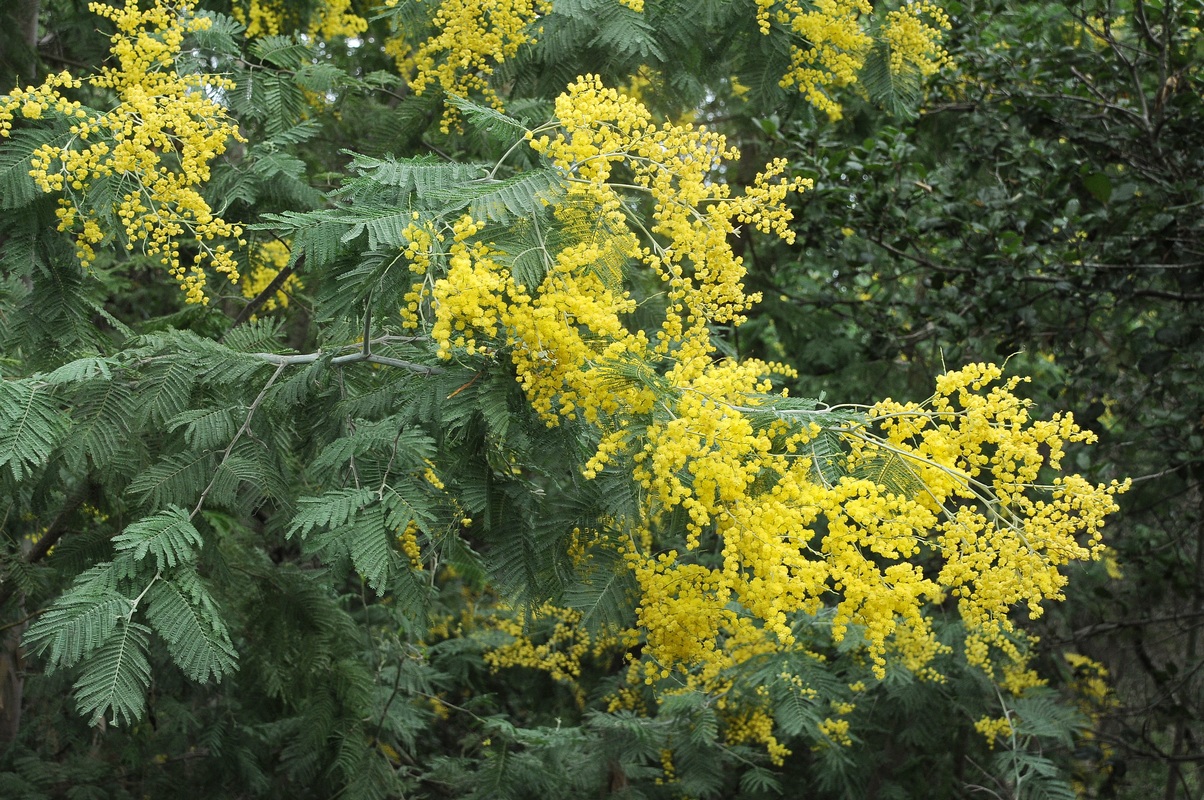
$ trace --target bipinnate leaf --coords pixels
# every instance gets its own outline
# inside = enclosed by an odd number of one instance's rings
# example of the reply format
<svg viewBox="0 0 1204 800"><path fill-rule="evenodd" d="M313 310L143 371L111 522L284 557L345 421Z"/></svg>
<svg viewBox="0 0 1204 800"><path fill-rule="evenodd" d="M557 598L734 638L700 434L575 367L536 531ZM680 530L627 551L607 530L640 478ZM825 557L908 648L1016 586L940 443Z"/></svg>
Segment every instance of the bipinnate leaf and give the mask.
<svg viewBox="0 0 1204 800"><path fill-rule="evenodd" d="M579 623L586 631L597 632L629 626L634 618L634 609L638 588L630 571L624 568L623 553L615 549L603 549L599 548L590 553L584 569L576 582L567 587L561 602L566 607L579 611L583 615Z"/></svg>
<svg viewBox="0 0 1204 800"><path fill-rule="evenodd" d="M384 510L378 505L364 513L351 525L339 532L346 537L349 554L355 567L373 590L380 592L384 590L390 579L400 571L401 561L393 543L394 535L386 525Z"/></svg>
<svg viewBox="0 0 1204 800"><path fill-rule="evenodd" d="M508 143L522 138L528 131L528 126L522 121L491 107L474 102L466 98L452 96L446 101L461 112L473 127L486 133L498 141Z"/></svg>
<svg viewBox="0 0 1204 800"><path fill-rule="evenodd" d="M86 661L82 672L74 687L78 710L95 725L107 716L113 725L130 724L140 719L146 708L146 692L150 683L151 672L146 652L150 629L146 626L123 619L114 632L93 656Z"/></svg>
<svg viewBox="0 0 1204 800"><path fill-rule="evenodd" d="M368 488L336 489L319 496L301 498L298 503L298 511L288 531L288 537L298 535L303 538L316 528L338 527L346 523L362 508L376 499L376 492Z"/></svg>
<svg viewBox="0 0 1204 800"><path fill-rule="evenodd" d="M207 682L210 678L219 683L224 675L237 669L237 655L216 604L199 576L192 569L182 569L170 578L157 581L148 593L147 620L166 643L173 660L192 681Z"/></svg>
<svg viewBox="0 0 1204 800"><path fill-rule="evenodd" d="M65 426L51 397L33 380L0 380L0 468L8 466L17 482L23 480L32 469L45 462L58 444Z"/></svg>
<svg viewBox="0 0 1204 800"><path fill-rule="evenodd" d="M154 556L157 569L164 570L193 560L196 549L203 543L200 534L192 524L184 510L176 506L169 506L167 509L131 525L112 540L119 552L129 551L136 560L141 560L149 554Z"/></svg>
<svg viewBox="0 0 1204 800"><path fill-rule="evenodd" d="M76 586L62 596L30 626L24 637L24 646L37 655L47 654L47 673L61 667L70 667L102 645L114 630L119 620L130 612L130 601L112 588L93 586Z"/></svg>

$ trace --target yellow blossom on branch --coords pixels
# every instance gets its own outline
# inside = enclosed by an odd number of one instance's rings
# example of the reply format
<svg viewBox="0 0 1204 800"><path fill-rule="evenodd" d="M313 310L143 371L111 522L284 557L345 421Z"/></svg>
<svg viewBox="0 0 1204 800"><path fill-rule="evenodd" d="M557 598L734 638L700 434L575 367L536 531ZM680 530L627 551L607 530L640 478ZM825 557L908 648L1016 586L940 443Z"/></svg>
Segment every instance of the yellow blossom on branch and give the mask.
<svg viewBox="0 0 1204 800"><path fill-rule="evenodd" d="M395 59L399 71L416 95L421 95L433 88L438 88L448 96L465 97L478 92L491 104L500 109L501 101L489 80L497 65L516 55L520 47L533 40L532 26L540 15L549 13L552 6L550 0L443 0L438 3L420 3L429 8L429 30L416 37L413 30L401 28L385 44L385 51ZM455 124L458 114L452 106L447 105L442 124L445 131ZM396 7L399 0L386 0L385 7Z"/></svg>
<svg viewBox="0 0 1204 800"><path fill-rule="evenodd" d="M305 20L297 12L297 6L284 0L237 0L231 7L231 15L246 27L246 37L254 37L284 34L295 28L321 39L327 40L340 36L355 36L365 31L368 26L367 20L355 12L351 0L321 0Z"/></svg>
<svg viewBox="0 0 1204 800"><path fill-rule="evenodd" d="M778 33L790 41L790 65L779 83L784 88L795 87L814 106L834 121L842 116L841 105L834 96L835 90L855 84L876 41L872 25L874 9L869 0L818 0L808 3L797 0L756 0L758 24L763 35ZM929 76L950 60L940 43L944 31L951 27L944 11L934 3L925 1L909 2L885 14L878 37L888 51L887 64L892 73L918 72Z"/></svg>
<svg viewBox="0 0 1204 800"><path fill-rule="evenodd" d="M597 451L583 470L587 479L626 461L644 499L638 518L613 522L640 590L637 617L647 643L631 670L650 684L672 677L702 691L719 691L726 671L755 654L799 647L793 622L830 607L830 636L839 641L856 625L873 671L884 676L890 653L918 675L940 679L927 665L947 647L938 641L923 608L953 595L969 628L967 651L973 661L990 670L992 648L1019 663L1009 612L1020 604L1039 615L1042 601L1060 598L1064 564L1101 556L1100 526L1124 485L1098 486L1072 475L1041 483L1043 470L1058 470L1065 443L1090 439L1066 415L1038 421L994 365L975 365L938 377L935 395L926 404L881 403L847 412L800 407L773 389L771 374L789 369L753 360L738 362L718 357L709 325L740 322L754 300L741 286L745 269L728 244L740 223L789 241L787 196L806 187L776 160L738 197L716 176L723 162L736 156L719 134L689 125L655 124L645 107L586 75L557 100L557 121L527 134L529 145L562 172L568 193L552 213L568 235L547 252L547 274L537 285L520 284L470 217L455 222L446 275L432 283L433 336L445 359L456 353L508 352L534 408L552 425L579 419L599 428ZM626 321L635 304L624 276L647 270L665 287L663 313L654 341ZM659 548L674 532L661 526L676 511L685 515L685 551ZM652 204L651 222L644 227L628 211L633 197ZM1014 669L1006 679L1018 688L1030 678ZM412 295L432 279L425 273Z"/></svg>
<svg viewBox="0 0 1204 800"><path fill-rule="evenodd" d="M199 191L210 178L210 163L225 151L229 139L242 140L237 128L213 96L233 86L225 77L203 74L180 74L174 66L186 35L209 27L211 19L191 15L191 5L159 1L144 12L134 0L120 7L94 2L88 8L117 25L110 44L116 64L85 80L92 86L112 89L119 102L108 112L92 111L62 97L60 89L78 88L82 82L65 74L50 76L40 87L16 91L0 101L0 134L6 135L15 109L21 108L25 118L38 119L49 108L71 120L70 137L64 144L45 144L33 153L31 175L42 191L59 193L59 230L76 232L77 256L85 267L96 258L96 246L114 237L123 239L127 249L140 247L162 264L179 283L190 303L207 303L205 264L234 284L240 279L237 264L227 245L213 244L214 239L238 239L242 229L216 216ZM111 206L92 203L93 189L103 182L116 188ZM195 257L182 252L184 242L197 250Z"/></svg>
<svg viewBox="0 0 1204 800"><path fill-rule="evenodd" d="M985 738L989 746L993 749L998 738L1011 739L1015 734L1015 727L1010 715L998 718L984 717L975 722L975 730Z"/></svg>

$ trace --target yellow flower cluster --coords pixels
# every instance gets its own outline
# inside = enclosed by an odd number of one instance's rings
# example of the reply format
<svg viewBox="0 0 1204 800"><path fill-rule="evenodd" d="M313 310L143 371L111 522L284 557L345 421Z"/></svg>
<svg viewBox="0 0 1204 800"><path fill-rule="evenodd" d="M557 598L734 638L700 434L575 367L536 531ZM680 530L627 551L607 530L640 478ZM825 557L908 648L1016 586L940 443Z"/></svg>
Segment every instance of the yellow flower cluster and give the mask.
<svg viewBox="0 0 1204 800"><path fill-rule="evenodd" d="M251 253L249 271L242 276L239 287L243 296L251 300L264 291L288 264L290 257L290 245L278 240L271 240L258 245ZM260 308L265 312L288 308L290 296L304 288L300 279L295 273L289 275L273 294L264 301Z"/></svg>
<svg viewBox="0 0 1204 800"><path fill-rule="evenodd" d="M551 0L442 0L436 7L430 20L431 33L416 41L411 38L412 31L402 30L385 42L385 51L395 59L399 72L408 79L410 87L419 96L436 85L448 96L466 97L479 91L490 104L501 109L501 100L488 82L497 65L516 55L520 47L532 40L532 26L538 17L551 11ZM447 105L442 122L443 131L449 131L458 119L455 108ZM397 6L397 0L386 0L385 7Z"/></svg>
<svg viewBox="0 0 1204 800"><path fill-rule="evenodd" d="M883 450L904 460L908 471L924 489L915 500L936 517L929 539L937 548L944 563L936 581L959 599L959 608L970 629L992 644L1004 644L1004 633L1015 630L1007 611L1023 603L1034 618L1042 613L1041 600L1059 599L1067 578L1058 569L1074 560L1099 559L1104 553L1100 532L1104 517L1118 509L1113 498L1129 484L1092 485L1078 475L1055 477L1049 485L1038 482L1043 467L1058 471L1066 442L1092 442L1093 435L1080 429L1069 415L1055 414L1051 420L1032 419L1030 402L1015 396L1018 378L999 383L1002 371L994 365L976 364L938 377L936 394L923 406L882 401L869 414L880 425L884 438L860 437L869 450L854 449L860 457Z"/></svg>
<svg viewBox="0 0 1204 800"><path fill-rule="evenodd" d="M934 75L940 68L953 64L950 56L941 43L943 32L952 28L947 14L939 6L927 0L911 2L887 13L882 26L882 34L889 51L888 66L893 73L903 73L913 69L923 76Z"/></svg>
<svg viewBox="0 0 1204 800"><path fill-rule="evenodd" d="M719 359L708 325L740 322L753 301L742 289L743 265L727 244L741 224L789 239L787 195L805 188L776 161L738 198L715 175L732 152L720 135L693 126L655 125L644 107L587 75L557 100L557 122L529 132L527 142L564 173L567 195L553 211L558 237L542 240L546 273L538 285L525 286L512 275L502 250L484 239L484 225L465 217L453 224L444 277L434 275L440 234L414 220L405 253L417 278L402 316L417 328L428 304L441 357L487 352L508 353L531 403L550 426L574 418L594 426L600 443L583 471L588 479L618 463L630 463L643 503L635 519L613 519L597 539L621 540L641 593L636 616L645 643L610 705L637 709L640 683L661 694L697 690L720 698L731 740L758 741L780 756L762 701L727 699L733 670L755 656L786 650L811 658L793 628L799 619L828 609L832 637L840 642L855 625L865 642L861 653L877 675L885 675L888 656L921 677L940 680L930 664L945 650L924 614L925 605L955 596L969 630L966 653L985 669L1004 662L1002 683L1014 693L1036 684L1008 613L1022 603L1036 616L1043 600L1060 597L1061 565L1102 555L1099 528L1123 485L1093 485L1074 475L1043 483L1044 471L1059 469L1065 443L1090 440L1067 415L1038 421L995 366L978 364L938 377L934 395L923 404L883 402L852 415L801 408L773 389L770 375L791 372L777 364ZM626 321L636 302L626 287L641 269L664 285L664 312L654 339ZM632 196L648 198L653 210L649 226L639 225L627 211ZM820 732L838 744L850 739L848 721L832 717ZM665 546L673 518L686 519L684 551ZM548 657L532 647L526 658Z"/></svg>
<svg viewBox="0 0 1204 800"><path fill-rule="evenodd" d="M278 34L300 27L313 36L327 41L340 36L351 37L364 32L368 26L367 20L352 9L352 0L322 0L313 11L308 20L299 19L295 8L282 0L239 0L232 5L231 15L246 27L246 37L251 38Z"/></svg>
<svg viewBox="0 0 1204 800"><path fill-rule="evenodd" d="M234 284L240 279L235 258L226 246L210 244L216 238L238 238L242 229L217 217L198 191L210 176L210 163L223 152L229 139L241 140L236 126L212 98L213 91L232 88L231 82L216 75L176 73L175 62L186 34L207 28L211 19L191 16L191 5L159 1L143 12L135 0L127 0L123 8L93 2L88 8L117 24L110 51L118 63L87 80L93 86L111 89L120 101L109 113L91 112L63 99L58 90L78 87L81 82L63 74L50 76L40 87L13 93L0 104L0 133L7 135L14 108L21 107L25 118L37 119L50 108L72 120L70 141L62 145L45 144L33 153L30 175L44 192L63 192L58 211L60 231L77 231L77 255L85 267L95 259L95 246L115 235L106 226L115 214L128 250L140 244L147 253L158 258L180 284L190 303L206 303L204 261ZM115 184L119 199L112 208L90 205L89 192L100 180ZM186 263L180 250L184 240L199 250L191 264Z"/></svg>
<svg viewBox="0 0 1204 800"><path fill-rule="evenodd" d="M249 0L245 3L234 3L231 8L231 15L246 28L245 35L249 38L270 35L278 35L286 25L282 1L264 0Z"/></svg>
<svg viewBox="0 0 1204 800"><path fill-rule="evenodd" d="M756 0L758 24L763 35L771 34L776 23L791 39L791 64L779 83L784 88L797 87L810 103L834 120L842 115L840 103L833 97L833 90L854 84L874 43L869 26L874 7L868 0L816 0L806 3L801 0ZM929 76L949 60L940 43L943 31L950 27L947 15L934 2L909 2L886 14L880 33L889 52L889 68L895 72L916 70Z"/></svg>
<svg viewBox="0 0 1204 800"><path fill-rule="evenodd" d="M438 354L442 358L450 358L453 347L469 354L486 351L486 347L477 341L477 336L498 337L503 314L507 311L507 296L512 293L514 284L508 272L493 259L487 245L481 242L469 243L461 241L453 244L449 252L449 268L447 276L436 282L433 291L433 300L438 313L430 335L440 346Z"/></svg>
<svg viewBox="0 0 1204 800"><path fill-rule="evenodd" d="M663 749L660 753L660 760L662 768L662 776L656 779L656 784L674 783L677 777L676 768L672 759L672 751L668 749Z"/></svg>
<svg viewBox="0 0 1204 800"><path fill-rule="evenodd" d="M420 571L424 569L421 547L418 541L419 528L415 520L410 520L397 538L402 551L407 557L412 568Z"/></svg>
<svg viewBox="0 0 1204 800"><path fill-rule="evenodd" d="M1073 670L1074 677L1070 684L1073 691L1081 700L1080 704L1088 714L1098 715L1099 709L1112 703L1111 692L1108 682L1108 670L1100 662L1078 653L1069 652L1062 655Z"/></svg>
<svg viewBox="0 0 1204 800"><path fill-rule="evenodd" d="M819 732L826 737L832 742L840 746L849 747L852 745L852 739L850 735L850 724L848 720L844 719L825 718L818 726Z"/></svg>
<svg viewBox="0 0 1204 800"><path fill-rule="evenodd" d="M805 182L781 177L786 164L775 161L744 195L731 198L728 185L712 180L721 158L734 156L720 135L690 126L654 125L646 108L589 76L578 81L558 101L557 135L529 136L531 148L547 154L565 173L569 196L554 209L560 245L547 251L547 273L538 286L522 286L500 265L488 243L473 241L472 220L460 220L449 250L447 276L435 279L428 275L436 236L414 222L405 254L419 278L411 288L403 314L405 324L416 328L425 302L431 302L435 319L432 334L445 358L456 348L478 353L487 339L495 346L507 346L531 402L549 425L580 417L593 424L614 416L619 427L603 441L586 474L596 473L624 444L631 415L651 412L656 395L646 383L657 379L654 362L668 356L676 361L682 379L710 361L713 350L707 325L712 322L738 322L754 299L743 292L744 266L728 244L739 222L790 239L785 194L803 189ZM667 285L670 302L654 348L642 330L630 330L623 319L636 305L623 286L632 265L643 262ZM647 194L657 203L651 230L634 229L624 210L624 191ZM608 181L616 164L630 171L632 183L617 187Z"/></svg>
<svg viewBox="0 0 1204 800"><path fill-rule="evenodd" d="M772 764L782 766L786 757L791 756L791 750L779 742L774 734L774 721L772 716L765 708L748 707L735 714L724 715L724 731L726 743L730 746L750 742L763 745ZM849 723L843 722L846 728Z"/></svg>
<svg viewBox="0 0 1204 800"><path fill-rule="evenodd" d="M30 120L41 120L47 111L53 110L56 114L68 118L87 118L88 112L82 109L79 102L68 100L60 94L60 89L75 89L81 87L81 81L66 71L48 76L39 87L16 88L8 95L0 99L0 136L11 136L12 122L18 109L23 117Z"/></svg>
<svg viewBox="0 0 1204 800"><path fill-rule="evenodd" d="M794 36L809 46L804 47L791 43L791 65L780 81L783 88L797 87L810 103L834 120L841 116L841 105L832 97L832 90L855 83L873 39L861 28L861 17L872 14L872 7L868 0L820 0L806 7L798 0L787 0L775 10L776 21L788 27Z"/></svg>
<svg viewBox="0 0 1204 800"><path fill-rule="evenodd" d="M511 667L525 667L545 671L556 681L573 685L581 672L581 658L590 653L592 646L588 634L576 624L580 621L580 613L546 604L533 613L534 620L554 620L552 627L542 643L535 643L527 634L521 618L497 618L495 628L513 637L513 642L488 651L484 657L486 663L494 670Z"/></svg>
<svg viewBox="0 0 1204 800"><path fill-rule="evenodd" d="M743 292L744 263L732 253L728 238L737 234L736 223L743 223L790 238L786 227L791 215L782 202L787 193L800 191L811 184L803 179L776 178L784 170L785 162L774 162L743 197L731 199L729 186L712 178L722 162L739 156L722 135L690 124L656 126L644 105L603 85L599 77L588 74L574 83L555 101L559 128L554 137L533 131L528 136L532 149L545 155L569 177L572 199L594 206L594 217L617 233L626 232L621 250L637 256L665 282L668 306L655 351L663 354L677 348L688 349L685 338L693 339L695 349L708 350L705 332L706 323L739 323L756 298ZM641 249L627 227L621 193L609 183L612 170L619 164L630 173L629 189L649 195L654 204L648 239Z"/></svg>
<svg viewBox="0 0 1204 800"><path fill-rule="evenodd" d="M477 623L479 632L500 632L509 636L512 641L489 649L483 659L495 672L502 669L520 667L539 670L571 690L580 705L584 706L585 694L578 681L581 675L583 659L604 657L635 645L638 639L634 631L614 631L593 636L580 625L582 613L547 603L525 616L501 604L482 611Z"/></svg>
<svg viewBox="0 0 1204 800"><path fill-rule="evenodd" d="M430 287L428 281L434 279L431 274L432 258L436 243L444 241L444 236L436 231L430 223L422 224L418 212L413 212L413 221L403 229L402 233L407 245L402 252L402 256L408 263L410 272L418 278L404 298L407 305L400 310L403 327L412 330L419 328L424 318L426 304L430 297Z"/></svg>
<svg viewBox="0 0 1204 800"><path fill-rule="evenodd" d="M1015 697L1023 696L1030 689L1047 685L1047 681L1039 676L1034 669L1029 668L1028 664L1029 658L1022 662L1012 662L1005 664L1002 671L1003 677L999 685Z"/></svg>
<svg viewBox="0 0 1204 800"><path fill-rule="evenodd" d="M975 730L985 738L989 746L993 749L998 738L1010 739L1014 736L1015 730L1012 719L1008 716L998 718L984 717L975 722Z"/></svg>
<svg viewBox="0 0 1204 800"><path fill-rule="evenodd" d="M1098 555L1098 525L1121 486L1092 486L1072 480L1044 487L1035 484L1037 464L1056 465L1064 441L1086 438L1069 420L1036 421L1019 412L1028 406L1010 393L1016 384L989 385L999 377L996 367L974 365L938 379L938 392L925 408L905 409L888 403L868 416L882 430L910 429L912 438L874 438L860 425L829 430L847 440L846 474L829 482L813 469L808 446L819 432L814 413L783 414L759 430L753 423L759 386L747 382L725 393L723 384L693 384L663 422L649 426L646 446L636 455L637 477L647 488L649 525L678 506L689 513L691 546L723 554L723 567L706 567L672 550L653 557L631 543L629 559L641 589L638 619L647 643L631 670L649 684L672 677L675 683L718 694L726 690L725 676L751 653L798 648L788 622L835 601L832 634L838 641L851 623L860 626L873 671L884 676L888 652L919 676L939 680L929 663L944 650L921 612L926 602L942 600L950 578L927 578L918 563L935 556L955 560L961 556L942 547L948 530L963 530L955 506L975 507L985 515L1004 515L1053 548L1020 556L1013 547L994 545L1011 556L1009 571L993 570L989 594L985 582L960 603L973 632L966 645L969 658L992 672L991 647L1003 663L1000 685L1015 696L1044 683L1031 669L998 597L1036 604L1045 586L1061 583L1055 565ZM959 440L963 461L948 453L940 459L921 440L926 430ZM1000 487L984 490L968 482L969 462L980 464L977 481L986 469L1001 477ZM830 720L822 732L839 743L848 735L848 721ZM1054 495L1069 511L1051 520L1039 495ZM980 531L978 538L1012 536L1011 527ZM915 479L910 494L886 488L907 478ZM950 409L949 424L931 418L933 408ZM651 530L641 537L644 551L654 546L657 536ZM942 490L940 477L954 479Z"/></svg>

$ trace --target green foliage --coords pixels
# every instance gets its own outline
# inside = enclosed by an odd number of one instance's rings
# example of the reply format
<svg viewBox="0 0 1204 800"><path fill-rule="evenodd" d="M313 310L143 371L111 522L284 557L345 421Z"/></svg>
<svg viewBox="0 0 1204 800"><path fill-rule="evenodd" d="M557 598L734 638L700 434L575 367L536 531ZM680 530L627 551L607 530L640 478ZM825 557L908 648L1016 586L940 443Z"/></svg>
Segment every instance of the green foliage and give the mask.
<svg viewBox="0 0 1204 800"><path fill-rule="evenodd" d="M55 405L38 381L27 379L0 382L0 425L4 426L0 438L0 468L4 468L16 482L22 481L32 469L44 464L58 444L64 425Z"/></svg>
<svg viewBox="0 0 1204 800"><path fill-rule="evenodd" d="M111 724L132 724L144 715L146 707L145 696L151 682L151 670L146 654L149 630L146 626L126 620L118 623L115 630L100 648L91 654L74 687L80 713L95 721L111 713Z"/></svg>
<svg viewBox="0 0 1204 800"><path fill-rule="evenodd" d="M496 257L523 288L545 281L554 251L603 238L599 220L567 224L552 211L573 190L562 174L521 145L525 134L551 118L553 98L580 72L602 73L609 84L640 83L649 108L723 129L751 156L784 156L818 184L795 211L801 248L790 252L748 229L737 243L767 301L723 343L730 353L789 361L804 373L767 416L814 415L825 429L806 444L813 479L830 486L851 475L914 497L922 484L908 463L886 454L850 465L839 429L863 418L822 398L912 393L943 355L951 362L1028 350L1026 366L1040 368L1034 391L1101 406L1095 420L1111 455L1080 468L1102 474L1170 452L1176 484L1137 493L1148 502L1186 491L1197 465L1196 424L1194 268L1174 247L1198 248L1198 225L1187 211L1199 205L1183 177L1200 149L1187 124L1200 94L1167 89L1156 133L1185 148L1134 152L1113 144L1063 107L1087 96L1072 80L1036 91L1049 76L995 44L1093 65L1102 53L1034 30L1067 17L1033 6L957 30L963 72L928 90L925 114L904 124L926 93L916 77L889 72L882 42L860 75L870 103L851 101L848 127L828 128L778 82L790 60L786 41L759 33L752 2L648 0L642 14L614 0L555 0L535 44L495 68L504 112L475 97L451 98L464 130L440 131L441 97L413 95L380 47L394 24L429 30L429 3L403 2L380 12L355 42L286 32L250 40L218 1L176 66L230 76L235 88L216 91L248 141L231 145L203 189L214 210L250 231L238 265L249 275L259 244L283 240L300 283L286 308L252 310L236 285L215 286L211 308L185 308L154 256L102 242L89 272L28 172L36 147L69 140L65 121L18 121L0 154L0 624L0 679L21 641L25 660L20 731L0 728L0 796L17 798L168 796L186 786L196 797L774 797L958 797L975 784L1008 798L1070 797L1066 775L1088 719L1051 690L1031 689L1001 703L996 683L965 663L959 625L939 624L941 681L911 673L895 651L887 679L874 678L858 627L836 643L829 608L792 619L797 648L754 655L719 676L731 689L658 695L623 671L638 654L636 581L617 542L594 536L606 521L636 518L643 490L620 465L581 477L599 432L573 419L551 428L529 405L505 351L438 359L436 344L400 323L415 277L404 254L416 226L445 234L464 211L486 224ZM49 3L42 14L52 45L99 64L96 25L70 4ZM634 326L665 304L662 290L605 262L596 277L639 298ZM571 680L530 662L498 663L497 654L516 642L574 658ZM755 709L790 753L779 762L732 720ZM666 393L664 376L631 362L605 379ZM1014 713L1018 735L992 750L973 723ZM1119 539L1123 555L1167 539L1147 519ZM1181 569L1181 549L1166 548L1147 572ZM940 99L972 74L979 96ZM663 521L684 551L686 513ZM1138 428L1142 381L1159 393ZM113 98L84 86L79 99L102 109ZM435 272L447 269L447 242L431 244ZM848 721L851 745L828 733L830 720ZM1040 672L1071 684L1059 662L1044 660ZM738 187L752 181L739 167L717 176ZM646 221L651 209L631 200L621 212ZM1136 125L1134 105L1101 108ZM1089 587L1134 600L1096 575ZM116 177L92 201L120 194ZM1170 278L1136 265L1174 265ZM1198 74L1174 60L1185 86ZM1077 100L1049 99L1068 84Z"/></svg>

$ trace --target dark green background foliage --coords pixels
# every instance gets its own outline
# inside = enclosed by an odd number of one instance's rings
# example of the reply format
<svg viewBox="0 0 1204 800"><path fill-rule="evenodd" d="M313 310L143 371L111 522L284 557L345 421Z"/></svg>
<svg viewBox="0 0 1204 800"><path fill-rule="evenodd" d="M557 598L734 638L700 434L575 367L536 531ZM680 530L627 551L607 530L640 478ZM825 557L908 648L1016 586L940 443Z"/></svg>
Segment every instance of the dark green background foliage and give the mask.
<svg viewBox="0 0 1204 800"><path fill-rule="evenodd" d="M874 85L833 125L776 85L789 55L757 33L752 3L649 1L644 16L613 10L614 0L574 0L545 20L545 42L501 67L514 119L541 122L568 81L588 70L618 84L645 63L655 70L648 105L718 125L745 154L735 184L776 155L817 185L796 200L793 248L750 232L736 243L765 302L725 340L732 353L788 361L801 372L791 394L841 401L923 398L941 366L1005 358L1044 412L1070 408L1101 443L1069 458L1090 479L1135 478L1107 535L1125 577L1113 580L1101 563L1075 571L1066 602L1028 625L1042 639L1036 667L1050 684L1016 702L1018 739L990 750L972 723L1001 713L992 683L963 664L955 622L937 625L953 652L937 663L946 683L923 682L899 668L875 682L854 649L808 633L825 663L788 665L829 701L855 700L852 748L830 747L814 728L830 712L776 680L784 665L767 656L733 677L735 693L768 689L781 737L796 753L778 769L755 747L725 745L711 698L679 695L648 716L607 711L601 699L618 687L623 651L585 661L582 698L535 669L490 670L483 656L508 637L480 622L500 600L519 618L547 599L583 611L588 629L631 618L631 593L614 554L577 565L569 555L571 530L635 507L629 483L615 469L588 483L578 474L594 443L572 424L549 430L531 411L505 359L437 363L430 344L395 328L409 276L389 268L401 216L471 204L504 227L553 179L519 157L487 197L455 191L522 133L499 115L467 105L465 131L440 134L441 97L412 97L378 48L390 20L379 18L358 46L279 39L246 44L223 16L190 55L240 82L228 102L249 141L215 167L209 198L262 241L291 238L305 290L284 314L249 322L248 302L232 291L209 308L183 308L177 290L148 259L114 249L84 274L69 240L54 231L54 203L26 179L27 157L46 129L16 131L0 155L0 797L248 797L887 797L1201 797L1204 588L1204 316L1204 89L1201 3L951 3L953 68L921 87ZM10 2L0 14L0 74L4 89L54 70L99 64L107 45L81 1ZM1112 701L1089 705L1063 652L1088 654L1111 669ZM414 571L393 540L411 519L423 526L425 571ZM671 750L679 783L659 784L663 750ZM325 114L305 103L306 92L333 98ZM448 486L437 492L423 474L433 464Z"/></svg>

